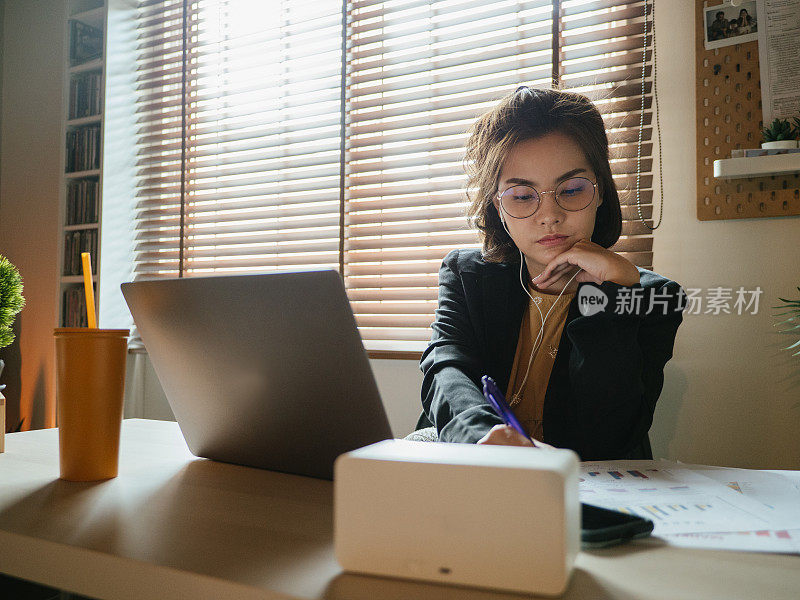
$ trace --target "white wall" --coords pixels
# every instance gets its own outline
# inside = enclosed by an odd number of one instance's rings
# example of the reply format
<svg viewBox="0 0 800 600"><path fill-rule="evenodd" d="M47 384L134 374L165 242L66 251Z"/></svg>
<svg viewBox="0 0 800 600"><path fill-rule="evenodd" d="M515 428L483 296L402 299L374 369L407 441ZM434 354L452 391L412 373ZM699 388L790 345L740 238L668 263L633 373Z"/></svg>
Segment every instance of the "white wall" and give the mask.
<svg viewBox="0 0 800 600"><path fill-rule="evenodd" d="M19 394L23 413L27 414L26 426L54 426L54 388L53 331L56 321L58 287L59 201L62 166L62 107L65 13L64 2L49 0L5 0L2 27L2 112L0 116L0 251L19 268L24 280L24 294L28 304L18 318L21 389L8 391L10 399ZM9 416L15 417L18 408L9 404ZM3 357L16 349L3 349Z"/></svg>
<svg viewBox="0 0 800 600"><path fill-rule="evenodd" d="M763 290L758 315L687 315L678 335L674 357L665 370L666 384L656 411L656 421L651 433L655 453L675 459L744 467L800 468L800 361L782 349L789 337L775 332L773 306L780 305L778 297L797 297L800 284L800 217L748 219L700 222L696 217L696 202L694 2L690 0L672 0L669 10L657 10L659 97L662 119L665 206L663 226L657 230L654 242L655 269L688 287L707 289L716 286Z"/></svg>
<svg viewBox="0 0 800 600"><path fill-rule="evenodd" d="M677 337L674 357L665 370L666 381L651 434L656 456L713 464L750 467L800 468L800 363L780 348L787 338L774 332L772 315L778 296L797 296L800 274L799 217L701 222L696 219L694 79L694 3L690 0L673 0L669 9L657 12L659 90L666 199L662 226L655 232L655 269L688 287L761 287L764 292L758 315L687 315ZM60 162L61 69L64 13L61 1L6 0L3 43L2 147L0 169L0 250L18 264L25 275L28 306L22 314L23 401L39 407L52 397L51 328L55 318L58 237L57 208ZM375 360L372 365L396 435L410 432L418 414L421 377L415 361ZM131 357L129 412L146 408L149 414L168 418L153 371L141 358ZM42 409L38 426L47 423Z"/></svg>

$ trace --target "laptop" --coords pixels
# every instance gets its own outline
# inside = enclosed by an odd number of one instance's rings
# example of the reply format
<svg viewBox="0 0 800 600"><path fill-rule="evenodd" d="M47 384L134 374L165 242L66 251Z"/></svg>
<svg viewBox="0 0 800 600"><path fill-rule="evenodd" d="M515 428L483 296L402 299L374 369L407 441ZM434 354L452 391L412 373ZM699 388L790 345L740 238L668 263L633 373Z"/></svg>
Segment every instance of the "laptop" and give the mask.
<svg viewBox="0 0 800 600"><path fill-rule="evenodd" d="M339 273L331 269L295 272L126 282L120 286L168 401L191 452L197 456L230 463L332 480L334 459L341 454L393 436Z"/></svg>

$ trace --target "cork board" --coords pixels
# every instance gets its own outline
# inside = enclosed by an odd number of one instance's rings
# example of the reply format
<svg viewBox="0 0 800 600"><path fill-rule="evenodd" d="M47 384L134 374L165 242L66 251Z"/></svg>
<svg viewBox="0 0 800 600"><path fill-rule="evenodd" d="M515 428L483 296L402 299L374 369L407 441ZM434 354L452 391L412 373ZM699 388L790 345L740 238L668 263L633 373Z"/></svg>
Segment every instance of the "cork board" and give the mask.
<svg viewBox="0 0 800 600"><path fill-rule="evenodd" d="M800 174L756 177L730 180L716 179L713 173L713 160L729 158L732 149L760 147L762 123L758 42L754 41L708 50L704 48L704 21L703 0L696 0L696 112L697 118L696 137L697 159L697 216L700 221L712 220L800 215ZM724 3L708 2L707 8Z"/></svg>

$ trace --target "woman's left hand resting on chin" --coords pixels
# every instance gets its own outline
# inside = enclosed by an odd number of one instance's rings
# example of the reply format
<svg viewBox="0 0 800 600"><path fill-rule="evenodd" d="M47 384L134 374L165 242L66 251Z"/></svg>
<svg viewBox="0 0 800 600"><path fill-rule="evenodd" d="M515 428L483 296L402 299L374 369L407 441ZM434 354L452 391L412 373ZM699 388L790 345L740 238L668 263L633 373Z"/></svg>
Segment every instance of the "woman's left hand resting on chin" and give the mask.
<svg viewBox="0 0 800 600"><path fill-rule="evenodd" d="M635 265L620 255L586 239L580 239L568 249L552 259L541 274L535 277L533 281L538 289L545 289L557 281L575 265L583 269L575 278L575 282L593 282L601 285L605 281L609 281L625 286L633 286L640 281L639 273Z"/></svg>
<svg viewBox="0 0 800 600"><path fill-rule="evenodd" d="M533 447L530 441L510 426L506 425L495 425L486 435L475 443L479 444L506 445L522 446ZM536 448L545 449L554 449L554 447L534 439Z"/></svg>

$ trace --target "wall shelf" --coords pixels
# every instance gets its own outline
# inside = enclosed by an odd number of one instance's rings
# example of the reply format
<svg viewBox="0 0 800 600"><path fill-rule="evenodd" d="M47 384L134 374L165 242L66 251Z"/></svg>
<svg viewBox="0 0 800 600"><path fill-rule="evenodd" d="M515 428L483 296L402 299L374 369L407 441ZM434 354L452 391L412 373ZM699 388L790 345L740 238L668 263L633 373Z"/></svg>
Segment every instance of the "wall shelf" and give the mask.
<svg viewBox="0 0 800 600"><path fill-rule="evenodd" d="M789 154L780 154L765 156L734 158L715 160L713 164L715 178L727 180L776 175L786 175L800 172L800 153L793 153Z"/></svg>
<svg viewBox="0 0 800 600"><path fill-rule="evenodd" d="M91 169L93 170L77 171L65 173L65 178L69 179L73 179L87 177L98 177L101 173L101 169Z"/></svg>
<svg viewBox="0 0 800 600"><path fill-rule="evenodd" d="M104 28L104 20L105 16L104 11L104 7L102 4L96 7L72 15L68 18L75 20L78 20L99 28Z"/></svg>
<svg viewBox="0 0 800 600"><path fill-rule="evenodd" d="M83 63L72 66L68 68L69 74L73 74L87 71L96 70L102 70L103 68L104 62L102 58L96 58Z"/></svg>
<svg viewBox="0 0 800 600"><path fill-rule="evenodd" d="M86 229L96 229L100 225L96 222L91 223L83 223L63 226L63 231L72 231Z"/></svg>
<svg viewBox="0 0 800 600"><path fill-rule="evenodd" d="M83 277L80 275L62 275L60 279L62 284L83 284Z"/></svg>
<svg viewBox="0 0 800 600"><path fill-rule="evenodd" d="M86 125L90 124L99 123L102 121L102 114L97 114L79 118L69 119L66 123L67 127L77 127Z"/></svg>

